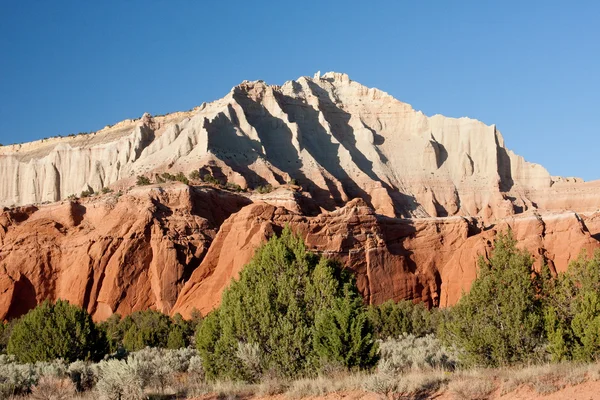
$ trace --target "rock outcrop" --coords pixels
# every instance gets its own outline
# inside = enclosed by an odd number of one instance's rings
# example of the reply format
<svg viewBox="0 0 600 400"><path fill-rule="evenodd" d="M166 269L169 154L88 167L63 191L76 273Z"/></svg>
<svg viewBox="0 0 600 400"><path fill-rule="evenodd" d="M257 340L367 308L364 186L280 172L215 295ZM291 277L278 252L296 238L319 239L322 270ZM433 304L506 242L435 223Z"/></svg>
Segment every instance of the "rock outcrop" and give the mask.
<svg viewBox="0 0 600 400"><path fill-rule="evenodd" d="M489 220L533 209L571 209L597 211L599 196L598 183L588 184L572 179L553 177L540 165L529 163L506 148L501 134L496 128L468 118L428 117L378 89L368 88L339 73L328 73L314 78L303 77L280 86L270 86L261 81L241 83L223 98L190 111L153 118L146 113L140 120L123 122L88 135L52 139L0 148L0 204L5 206L57 201L91 188L97 192L106 186L124 189L129 186L137 175L167 171L188 173L193 169L207 168L231 182L247 187L271 184L277 186L293 178L323 208L331 211L353 198L362 198L380 214L395 217L481 216Z"/></svg>
<svg viewBox="0 0 600 400"><path fill-rule="evenodd" d="M356 273L359 286L368 303L379 303L389 299L412 299L442 306L454 304L476 276L476 258L488 254L496 231L512 228L521 245L559 272L582 251L600 247L600 181L584 182L575 178L552 177L542 166L530 163L506 148L499 129L468 118L428 117L383 92L354 82L345 74L331 73L270 86L261 81L245 82L233 88L224 98L185 112L125 121L91 134L0 147L0 205L8 206L0 216L0 319L17 317L45 299L65 298L88 309L99 320L117 312L123 314L150 307L188 316L195 307L205 313L219 303L221 292L248 261L259 244L287 224L304 237L310 249L337 258ZM157 182L157 174L195 171L250 189L272 185L271 193L232 193L209 185L197 186L169 183L134 188L138 174ZM81 200L67 199L84 191L98 192L107 187L115 192Z"/></svg>
<svg viewBox="0 0 600 400"><path fill-rule="evenodd" d="M368 303L379 304L389 299L411 299L425 302L432 306L446 306L455 304L463 291L468 291L476 275L478 257L489 255L496 232L511 229L522 247L531 252L536 259L538 268L545 261L554 273L565 271L569 263L583 251L589 254L600 245L591 235L582 219L574 212L540 214L534 213L499 220L494 226L482 226L480 220L463 217L399 219L378 215L361 200L352 200L343 208L314 217L301 216L286 209L260 202L247 206L224 223L205 258L184 286L173 311L188 317L194 308L206 313L219 304L221 293L232 278L236 278L241 269L250 259L256 246L286 225L292 226L295 232L303 237L311 250L340 260L343 265L356 273L358 287Z"/></svg>
<svg viewBox="0 0 600 400"><path fill-rule="evenodd" d="M117 312L123 315L151 307L167 312L171 310L184 283L202 260L223 221L230 215L251 202L245 197L211 189L192 188L179 184L167 189L157 187L136 189L125 195L110 194L90 201L65 202L37 207L20 207L3 212L0 216L0 319L17 317L45 299L53 300L61 298L84 307L97 319L104 319Z"/></svg>

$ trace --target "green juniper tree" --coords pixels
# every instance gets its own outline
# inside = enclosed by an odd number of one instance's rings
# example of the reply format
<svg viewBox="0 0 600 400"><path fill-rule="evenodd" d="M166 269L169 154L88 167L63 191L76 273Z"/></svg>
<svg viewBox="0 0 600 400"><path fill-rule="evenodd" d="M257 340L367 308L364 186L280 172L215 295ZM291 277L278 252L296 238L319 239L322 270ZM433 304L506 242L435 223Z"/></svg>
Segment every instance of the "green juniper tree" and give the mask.
<svg viewBox="0 0 600 400"><path fill-rule="evenodd" d="M55 304L44 302L26 314L15 324L9 339L7 350L9 354L14 354L21 363L33 363L39 361L49 361L60 358L70 362L78 360L88 360L97 361L105 355L108 349L108 345L103 331L98 329L86 311L63 300L58 300Z"/></svg>
<svg viewBox="0 0 600 400"><path fill-rule="evenodd" d="M469 292L464 294L456 306L451 309L448 320L442 324L441 333L446 343L464 349L464 363L475 365L494 366L511 364L531 359L532 353L545 341L540 280L536 278L531 255L525 251L516 248L516 242L510 231L506 234L498 234L489 261L480 257L478 275Z"/></svg>
<svg viewBox="0 0 600 400"><path fill-rule="evenodd" d="M324 362L339 360L339 355L332 351L315 351L315 320L320 324L337 323L343 319L339 314L328 315L329 311L338 310L341 305L338 301L346 301L357 323L340 325L336 334L343 336L344 349L351 349L354 353L344 364L349 367L369 367L375 363L376 345L372 337L372 330L366 318L365 307L359 299L352 276L333 261L318 256L306 250L305 244L286 227L280 237L274 237L257 250L253 259L240 273L240 279L232 282L229 288L225 290L220 307L205 318L197 333L196 342L208 378L257 379L257 370L285 377L295 377L317 369ZM240 351L251 349L253 367L249 370L247 357L240 357ZM323 344L327 342L324 335L320 335ZM349 342L357 340L358 344Z"/></svg>
<svg viewBox="0 0 600 400"><path fill-rule="evenodd" d="M600 357L600 251L597 251L593 257L588 260L583 254L576 260L570 264L569 269L554 280L549 281L545 312L545 325L548 338L548 349L554 361L570 360L591 361Z"/></svg>

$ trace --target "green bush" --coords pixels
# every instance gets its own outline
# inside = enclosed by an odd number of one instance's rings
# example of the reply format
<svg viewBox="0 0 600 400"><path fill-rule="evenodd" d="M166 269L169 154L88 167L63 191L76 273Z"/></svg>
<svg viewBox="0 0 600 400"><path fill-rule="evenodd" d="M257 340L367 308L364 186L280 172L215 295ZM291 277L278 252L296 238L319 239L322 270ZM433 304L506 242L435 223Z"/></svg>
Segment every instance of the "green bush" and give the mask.
<svg viewBox="0 0 600 400"><path fill-rule="evenodd" d="M166 347L168 339L172 326L170 318L166 315L154 310L148 310L144 311L137 311L126 317L120 323L121 327L120 329L123 334L123 346L129 351L135 351L140 350L146 347Z"/></svg>
<svg viewBox="0 0 600 400"><path fill-rule="evenodd" d="M538 279L531 279L536 275L533 269L533 260L530 254L517 248L510 230L508 234L499 234L494 243L494 249L488 262L480 256L478 276L472 285L470 292L462 297L458 303L450 312L448 320L444 322L441 331L442 336L448 345L455 345L464 350L464 361L468 364L491 366L505 365L530 360L534 351L538 350L544 340L542 301L540 297L541 289Z"/></svg>
<svg viewBox="0 0 600 400"><path fill-rule="evenodd" d="M210 184L219 185L220 183L217 179L210 174L206 174L202 176L202 181Z"/></svg>
<svg viewBox="0 0 600 400"><path fill-rule="evenodd" d="M348 291L343 298L336 298L331 308L321 309L316 318L313 337L315 353L326 362L342 366L348 369L368 369L378 361L378 346L374 340L373 329L368 317L361 296L355 291Z"/></svg>
<svg viewBox="0 0 600 400"><path fill-rule="evenodd" d="M190 172L188 176L190 180L191 180L195 181L200 180L200 174L198 170L194 170Z"/></svg>
<svg viewBox="0 0 600 400"><path fill-rule="evenodd" d="M233 183L229 183L229 182L225 185L225 189L236 192L241 192L245 191L243 189L240 185Z"/></svg>
<svg viewBox="0 0 600 400"><path fill-rule="evenodd" d="M190 339L194 334L194 321L185 321L180 314L176 314L172 320L172 325L167 341L167 349L178 349L187 347L190 343Z"/></svg>
<svg viewBox="0 0 600 400"><path fill-rule="evenodd" d="M6 347L8 343L8 336L10 335L7 335L9 328L8 323L6 323L2 321L0 321L0 353L3 353L6 349Z"/></svg>
<svg viewBox="0 0 600 400"><path fill-rule="evenodd" d="M175 176L175 180L185 184L187 185L189 184L189 180L188 179L183 172L178 172Z"/></svg>
<svg viewBox="0 0 600 400"><path fill-rule="evenodd" d="M272 192L274 189L272 185L271 184L267 184L267 185L255 187L255 191L261 194L264 194Z"/></svg>
<svg viewBox="0 0 600 400"><path fill-rule="evenodd" d="M149 347L156 347L174 349L186 347L190 344L190 339L194 334L194 329L193 322L184 320L179 314L175 315L172 319L167 315L155 310L136 311L122 320L119 315L115 314L100 324L105 333L110 345L110 352L117 352L121 347L128 351L137 351Z"/></svg>
<svg viewBox="0 0 600 400"><path fill-rule="evenodd" d="M254 259L241 271L239 281L233 281L223 294L221 306L203 320L196 337L196 345L203 360L203 366L208 378L256 380L264 372L284 377L294 377L314 371L323 363L337 361L339 353L322 351L319 355L315 350L315 322L318 318L322 327L338 317L323 314L327 310L338 310L341 305L335 300L342 299L354 300L358 297L352 276L333 261L321 258L307 251L301 239L296 237L287 226L280 237L274 237L256 251ZM329 337L341 339L344 349L352 349L353 353L348 362L350 366L368 367L374 362L374 358L361 358L371 354L374 345L362 303L353 302L350 313L359 321L355 324L345 324Z"/></svg>
<svg viewBox="0 0 600 400"><path fill-rule="evenodd" d="M548 281L548 295L544 314L546 331L548 338L548 349L554 361L570 360L591 361L600 358L600 251L597 251L593 257L588 260L582 255L570 265L568 270L553 280Z"/></svg>
<svg viewBox="0 0 600 400"><path fill-rule="evenodd" d="M435 332L437 327L437 320L439 316L439 309L428 310L423 303L414 304L412 301L401 301L397 303L390 300L378 306L369 306L368 311L369 318L374 327L375 334L377 339L397 338L404 334L412 334L419 337Z"/></svg>
<svg viewBox="0 0 600 400"><path fill-rule="evenodd" d="M151 183L150 179L148 177L139 175L141 176L137 176L137 180L136 183L139 187L140 186L150 185Z"/></svg>
<svg viewBox="0 0 600 400"><path fill-rule="evenodd" d="M45 302L29 312L15 324L8 343L7 353L15 355L20 362L29 363L39 361L49 361L59 358L72 362L78 360L100 360L106 353L108 348L106 338L102 331L98 329L87 312L63 300L59 300L54 304Z"/></svg>

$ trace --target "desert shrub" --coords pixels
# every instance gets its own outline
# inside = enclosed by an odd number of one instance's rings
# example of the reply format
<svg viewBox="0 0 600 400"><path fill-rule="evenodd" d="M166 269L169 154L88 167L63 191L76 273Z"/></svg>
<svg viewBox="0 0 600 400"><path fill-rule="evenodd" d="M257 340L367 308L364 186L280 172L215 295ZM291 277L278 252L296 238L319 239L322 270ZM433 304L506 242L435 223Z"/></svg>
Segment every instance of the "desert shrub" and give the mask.
<svg viewBox="0 0 600 400"><path fill-rule="evenodd" d="M206 174L201 177L202 181L210 184L219 185L220 183L217 179L210 174Z"/></svg>
<svg viewBox="0 0 600 400"><path fill-rule="evenodd" d="M140 175L141 176L137 176L136 183L139 187L140 186L150 185L151 183L150 179L148 177Z"/></svg>
<svg viewBox="0 0 600 400"><path fill-rule="evenodd" d="M133 369L143 388L150 386L156 387L163 392L166 387L172 380L175 374L187 372L192 358L197 355L197 351L190 348L174 350L155 348L146 348L129 355L127 362Z"/></svg>
<svg viewBox="0 0 600 400"><path fill-rule="evenodd" d="M251 380L257 375L256 367L249 369L239 357L240 342L259 347L256 354L260 354L259 374L267 371L271 374L284 377L294 377L315 369L322 360L315 352L313 340L316 317L324 310L334 308L336 299L343 298L346 293L356 293L355 285L351 275L334 262L317 256L307 251L303 242L286 227L280 237L274 237L257 250L252 260L242 271L238 281L233 281L223 294L221 306L204 319L196 337L196 345L203 360L204 369L208 378L242 379ZM364 341L360 333L371 334L366 328L352 334L340 328L342 334L360 341L359 349L367 346L368 339ZM365 313L364 308L353 311L357 317Z"/></svg>
<svg viewBox="0 0 600 400"><path fill-rule="evenodd" d="M447 348L433 335L428 335L420 338L413 335L404 334L398 338L392 338L384 340L380 342L380 359L377 365L377 371L395 375L410 370L438 369L453 370L456 366L458 362L458 356L455 351Z"/></svg>
<svg viewBox="0 0 600 400"><path fill-rule="evenodd" d="M165 172L160 175L160 176L164 182L170 181L174 181L176 180L176 176L167 172Z"/></svg>
<svg viewBox="0 0 600 400"><path fill-rule="evenodd" d="M453 394L455 398L467 400L484 400L489 398L492 393L496 388L494 382L492 381L480 378L463 378L461 379L455 379L451 381L448 386L449 392Z"/></svg>
<svg viewBox="0 0 600 400"><path fill-rule="evenodd" d="M105 194L112 193L113 191L113 190L107 187L103 187L101 190L102 193Z"/></svg>
<svg viewBox="0 0 600 400"><path fill-rule="evenodd" d="M0 321L0 354L6 351L10 337L15 325L18 321L18 319L14 319L8 322L4 322Z"/></svg>
<svg viewBox="0 0 600 400"><path fill-rule="evenodd" d="M7 334L8 328L8 324L2 321L0 321L0 353L4 352L6 350L6 346L8 342L8 340L5 335Z"/></svg>
<svg viewBox="0 0 600 400"><path fill-rule="evenodd" d="M125 318L119 323L119 331L123 333L122 340L123 346L129 351L135 351L143 349L146 347L167 347L169 335L172 328L172 322L170 317L158 311L152 310L136 311Z"/></svg>
<svg viewBox="0 0 600 400"><path fill-rule="evenodd" d="M175 180L185 184L187 185L189 184L189 180L188 179L183 172L178 172L175 176Z"/></svg>
<svg viewBox="0 0 600 400"><path fill-rule="evenodd" d="M233 183L228 182L227 184L226 182L225 189L226 189L230 191L239 192L243 192L244 190L240 185Z"/></svg>
<svg viewBox="0 0 600 400"><path fill-rule="evenodd" d="M113 314L107 319L99 323L98 326L104 333L107 339L109 347L109 352L112 353L116 352L122 345L123 336L125 332L122 331L124 327L121 323L121 316L118 314Z"/></svg>
<svg viewBox="0 0 600 400"><path fill-rule="evenodd" d="M175 326L169 333L167 340L167 345L165 346L169 349L177 349L181 348L186 347L187 343L187 339L188 337L180 327Z"/></svg>
<svg viewBox="0 0 600 400"><path fill-rule="evenodd" d="M264 194L272 192L274 189L272 185L271 184L267 184L267 185L262 186L257 186L255 189L255 191L261 194Z"/></svg>
<svg viewBox="0 0 600 400"><path fill-rule="evenodd" d="M374 327L375 334L378 339L396 338L404 334L413 334L420 337L432 333L436 331L438 309L428 310L423 303L414 304L412 301L401 301L397 303L391 300L377 306L369 306L368 311L369 319Z"/></svg>
<svg viewBox="0 0 600 400"><path fill-rule="evenodd" d="M33 385L37 383L39 376L32 364L16 364L14 356L0 355L0 398L9 398L12 396L24 394L28 392Z"/></svg>
<svg viewBox="0 0 600 400"><path fill-rule="evenodd" d="M190 180L195 180L193 181L200 180L200 174L198 170L194 170L190 172L188 176Z"/></svg>
<svg viewBox="0 0 600 400"><path fill-rule="evenodd" d="M205 378L205 374L203 366L202 359L199 355L193 355L189 360L187 372L189 377L195 382L202 382Z"/></svg>
<svg viewBox="0 0 600 400"><path fill-rule="evenodd" d="M25 363L30 362L54 360L60 358L70 362L77 360L99 360L107 353L107 342L103 332L96 327L87 311L59 299L55 304L46 301L29 312L16 323L10 337L7 350L11 354L15 355L18 360Z"/></svg>
<svg viewBox="0 0 600 400"><path fill-rule="evenodd" d="M548 338L548 349L554 360L571 360L590 361L600 357L600 251L597 251L593 257L588 260L583 254L576 260L570 264L569 269L554 280L548 280L548 294L545 310L545 326Z"/></svg>
<svg viewBox="0 0 600 400"><path fill-rule="evenodd" d="M74 384L70 379L63 377L62 378L49 376L42 376L38 381L31 389L31 394L29 397L36 400L68 400L72 399L76 392Z"/></svg>
<svg viewBox="0 0 600 400"><path fill-rule="evenodd" d="M105 333L108 339L111 352L117 352L121 348L128 351L137 351L149 347L157 347L175 349L189 346L194 333L195 321L186 321L178 314L172 318L167 315L155 310L136 311L122 320L118 314L114 314L99 325Z"/></svg>
<svg viewBox="0 0 600 400"><path fill-rule="evenodd" d="M93 388L97 380L96 369L88 362L80 361L76 361L70 364L68 368L68 373L71 380L72 381L77 392L82 392L90 390Z"/></svg>
<svg viewBox="0 0 600 400"><path fill-rule="evenodd" d="M167 349L177 349L184 348L190 345L191 338L192 338L195 332L194 328L196 322L192 320L188 321L184 319L180 314L176 314L172 319L172 324L167 341Z"/></svg>
<svg viewBox="0 0 600 400"><path fill-rule="evenodd" d="M365 369L375 365L379 357L377 344L374 339L373 328L365 311L363 300L355 290L349 290L340 298L335 299L331 308L323 309L316 315L313 339L315 352L321 359L341 365L349 369Z"/></svg>
<svg viewBox="0 0 600 400"><path fill-rule="evenodd" d="M441 333L446 343L464 349L463 358L466 363L489 366L504 365L529 360L536 349L543 343L544 335L541 299L539 295L541 291L538 279L534 279L533 260L530 254L516 248L516 243L509 230L508 234L499 234L494 243L494 247L488 262L480 256L478 276L472 285L470 292L464 295L450 313L449 318L442 326Z"/></svg>
<svg viewBox="0 0 600 400"><path fill-rule="evenodd" d="M238 342L238 347L236 353L236 357L242 364L242 368L246 371L247 379L254 381L258 381L261 377L262 370L261 365L264 359L264 355L260 346L256 343L248 343Z"/></svg>
<svg viewBox="0 0 600 400"><path fill-rule="evenodd" d="M64 378L68 376L68 365L65 361L61 359L49 361L39 361L35 363L34 367L37 375L55 378Z"/></svg>
<svg viewBox="0 0 600 400"><path fill-rule="evenodd" d="M88 190L85 190L81 192L80 197L82 198L86 198L92 196L94 193L93 189L89 188Z"/></svg>
<svg viewBox="0 0 600 400"><path fill-rule="evenodd" d="M137 374L133 366L122 360L109 360L98 363L98 381L96 385L96 389L101 399L110 400L139 400L144 399L142 381Z"/></svg>

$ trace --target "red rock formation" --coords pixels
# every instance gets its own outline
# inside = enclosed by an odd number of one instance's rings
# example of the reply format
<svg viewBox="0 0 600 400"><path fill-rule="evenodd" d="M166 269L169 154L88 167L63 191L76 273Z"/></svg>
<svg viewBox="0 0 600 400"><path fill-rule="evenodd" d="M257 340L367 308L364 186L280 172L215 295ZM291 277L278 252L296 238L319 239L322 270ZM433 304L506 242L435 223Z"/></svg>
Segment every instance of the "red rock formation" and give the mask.
<svg viewBox="0 0 600 400"><path fill-rule="evenodd" d="M109 195L97 200L84 202L65 202L48 206L19 208L3 212L0 218L0 319L17 317L43 300L62 298L86 308L97 319L104 319L116 312L123 314L151 307L167 312L171 309L184 283L203 258L223 220L250 202L247 198L220 191L189 188L183 185L177 185L167 190L156 188L141 188L123 196Z"/></svg>
<svg viewBox="0 0 600 400"><path fill-rule="evenodd" d="M398 219L376 215L362 200L353 200L337 211L324 213L316 217L304 217L280 207L259 203L248 206L225 221L206 257L185 285L172 312L188 316L194 308L206 313L219 304L221 293L231 279L236 277L244 264L250 260L257 245L287 224L305 240L309 249L337 259L356 273L359 288L368 302L378 304L390 299L413 299L427 302L432 305L448 306L457 302L463 290L468 290L477 273L477 258L488 254L497 231L512 229L519 245L531 252L539 262L547 262L555 271L564 271L571 260L583 250L588 251L600 247L600 243L592 237L580 217L573 212L524 215L505 219L484 230L477 220L460 217L442 218Z"/></svg>
<svg viewBox="0 0 600 400"><path fill-rule="evenodd" d="M261 242L288 223L304 238L311 249L339 259L356 273L358 284L368 303L379 303L389 299L415 299L442 306L454 304L476 276L476 258L488 253L496 231L512 228L521 245L560 272L582 250L598 247L600 236L600 181L584 182L575 178L552 177L542 166L530 163L507 149L498 128L467 118L429 117L383 92L354 82L345 74L329 73L272 86L261 81L245 82L233 88L225 97L187 112L125 121L88 135L0 147L0 205L19 205L0 214L0 318L15 318L45 299L65 298L88 309L98 319L152 307L167 312L189 314L194 307L206 313L219 302L222 291L239 272ZM170 184L129 189L137 174L156 181L163 172L188 174L192 170L247 188L271 185L276 189L267 194L249 193L242 195L212 189ZM99 191L108 186L126 191L122 197L112 194L81 201L63 200L84 190Z"/></svg>
<svg viewBox="0 0 600 400"><path fill-rule="evenodd" d="M105 319L113 313L125 314L150 307L187 316L196 308L205 314L218 304L223 290L251 258L256 247L287 224L305 240L309 249L337 259L356 273L358 286L368 302L377 304L389 299L412 299L443 306L454 304L463 290L468 290L476 274L476 258L488 253L496 231L511 227L520 244L559 272L565 270L568 264L581 250L599 247L599 241L592 236L599 226L597 213L584 218L594 227L591 233L583 219L573 212L536 214L532 212L503 219L485 228L481 219L461 217L398 219L378 215L362 199L354 199L340 209L310 217L302 214L297 192L283 189L263 196L264 202L254 194L254 203L247 197L210 188L195 188L173 183L165 188L153 187L136 188L122 197L112 194L85 201L66 202L36 207L22 207L5 211L0 216L0 318L12 318L22 314L44 300L62 298L84 307L97 319Z"/></svg>

